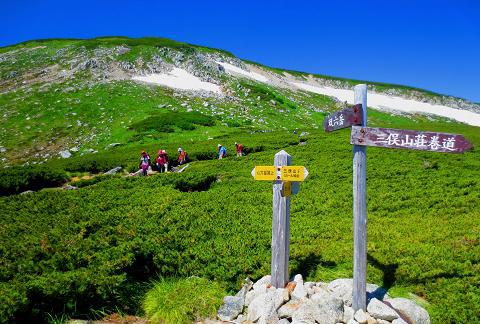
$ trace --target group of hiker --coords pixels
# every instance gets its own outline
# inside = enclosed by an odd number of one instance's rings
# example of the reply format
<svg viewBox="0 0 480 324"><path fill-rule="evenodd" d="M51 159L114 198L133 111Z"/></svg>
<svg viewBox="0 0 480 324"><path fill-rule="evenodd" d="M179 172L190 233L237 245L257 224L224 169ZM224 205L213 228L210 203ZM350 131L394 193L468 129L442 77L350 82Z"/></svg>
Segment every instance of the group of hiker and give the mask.
<svg viewBox="0 0 480 324"><path fill-rule="evenodd" d="M162 149L158 151L157 156L154 164L160 173L168 172L169 157L166 151ZM151 165L150 155L144 150L141 154L139 168L141 171L142 175L146 176ZM180 165L184 164L187 160L187 155L184 149L183 150L180 146L177 151L178 153L177 163ZM217 146L218 159L224 159L227 155L227 149L219 143ZM242 144L235 142L236 157L240 157L244 155L244 148Z"/></svg>

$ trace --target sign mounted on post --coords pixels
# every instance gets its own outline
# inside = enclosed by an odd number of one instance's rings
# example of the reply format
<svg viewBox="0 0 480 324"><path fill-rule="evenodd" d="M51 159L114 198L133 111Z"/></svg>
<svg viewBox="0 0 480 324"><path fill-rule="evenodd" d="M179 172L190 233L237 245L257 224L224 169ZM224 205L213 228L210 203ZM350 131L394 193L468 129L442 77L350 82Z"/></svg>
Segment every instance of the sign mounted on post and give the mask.
<svg viewBox="0 0 480 324"><path fill-rule="evenodd" d="M256 166L252 171L252 176L256 179L254 180L267 181L272 181L276 180L276 167L274 166Z"/></svg>
<svg viewBox="0 0 480 324"><path fill-rule="evenodd" d="M275 155L273 166L256 166L251 173L255 180L266 181L273 181L273 198L272 209L273 213L272 220L272 248L271 271L271 284L277 288L284 288L289 279L288 270L290 247L289 245L290 241L290 196L299 192L299 181L304 181L308 174L308 172L304 166L291 166L291 156L286 152L282 150Z"/></svg>
<svg viewBox="0 0 480 324"><path fill-rule="evenodd" d="M272 181L276 180L287 181L292 181L296 182L300 181L304 181L308 174L307 169L303 166L255 166L251 173L255 180L266 181Z"/></svg>
<svg viewBox="0 0 480 324"><path fill-rule="evenodd" d="M326 132L329 132L349 127L353 125L362 125L363 119L363 112L361 103L334 113L328 116L325 120L323 125Z"/></svg>
<svg viewBox="0 0 480 324"><path fill-rule="evenodd" d="M466 140L464 136L456 134L407 130L383 128L376 128L352 126L351 139L350 143L355 145L370 146L389 148L399 148L450 153L461 153L472 148L472 144Z"/></svg>

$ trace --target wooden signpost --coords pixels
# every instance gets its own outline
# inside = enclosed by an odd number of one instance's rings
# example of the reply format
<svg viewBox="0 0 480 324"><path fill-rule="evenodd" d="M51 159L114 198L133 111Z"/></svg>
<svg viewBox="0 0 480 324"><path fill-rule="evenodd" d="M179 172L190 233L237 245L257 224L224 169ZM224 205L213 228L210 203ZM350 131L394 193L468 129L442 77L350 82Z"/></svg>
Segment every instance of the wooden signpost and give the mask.
<svg viewBox="0 0 480 324"><path fill-rule="evenodd" d="M251 173L255 180L268 181L273 181L273 203L272 236L271 283L275 288L284 288L289 279L288 270L289 255L290 251L289 245L290 239L290 196L298 191L298 181L304 181L308 174L308 172L304 166L291 166L291 156L283 150L275 155L274 162L274 166L256 166Z"/></svg>
<svg viewBox="0 0 480 324"><path fill-rule="evenodd" d="M358 85L354 87L355 106L335 113L327 117L324 123L324 129L328 132L352 126L350 143L353 144L353 201L354 245L353 270L353 287L352 306L355 311L359 309L366 310L366 288L367 244L366 225L367 221L366 212L366 146L409 149L451 153L461 153L472 148L472 144L461 135L456 134L429 132L395 129L367 127L367 85ZM361 112L362 118L357 115Z"/></svg>
<svg viewBox="0 0 480 324"><path fill-rule="evenodd" d="M327 117L324 122L324 131L329 132L336 130L349 127L353 125L362 125L363 119L362 104L356 104L356 105L334 113L328 116Z"/></svg>

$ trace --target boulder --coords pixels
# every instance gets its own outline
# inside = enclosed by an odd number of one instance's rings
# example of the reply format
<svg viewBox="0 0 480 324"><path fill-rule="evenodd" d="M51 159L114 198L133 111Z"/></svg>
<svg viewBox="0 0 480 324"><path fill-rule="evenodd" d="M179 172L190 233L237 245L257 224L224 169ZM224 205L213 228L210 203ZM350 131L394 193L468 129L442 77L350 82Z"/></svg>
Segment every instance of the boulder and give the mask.
<svg viewBox="0 0 480 324"><path fill-rule="evenodd" d="M352 305L353 283L353 279L349 278L340 278L342 279L337 279L329 283L327 287L335 296L342 299L346 305L350 306ZM367 284L367 299L377 298L379 300L383 300L387 295L385 289L378 286L374 284Z"/></svg>
<svg viewBox="0 0 480 324"><path fill-rule="evenodd" d="M388 303L404 317L407 319L409 319L416 324L430 324L430 318L428 313L425 309L418 305L413 301L409 299L403 298L394 298L388 300Z"/></svg>
<svg viewBox="0 0 480 324"><path fill-rule="evenodd" d="M253 289L257 291L262 291L267 287L265 286L271 285L271 277L270 275L266 275L253 284Z"/></svg>
<svg viewBox="0 0 480 324"><path fill-rule="evenodd" d="M253 290L251 290L246 293L244 302L245 306L249 306L249 305L251 302L255 297L255 291Z"/></svg>
<svg viewBox="0 0 480 324"><path fill-rule="evenodd" d="M348 323L350 320L354 319L354 316L355 312L353 308L348 306L344 305L343 320L344 323Z"/></svg>
<svg viewBox="0 0 480 324"><path fill-rule="evenodd" d="M305 301L307 299L302 299L300 300L292 300L281 306L278 310L278 314L279 318L291 318L293 315L300 307Z"/></svg>
<svg viewBox="0 0 480 324"><path fill-rule="evenodd" d="M354 315L354 318L358 323L362 324L366 324L368 321L367 315L364 310L360 309L356 311Z"/></svg>
<svg viewBox="0 0 480 324"><path fill-rule="evenodd" d="M247 320L250 322L257 322L255 321L264 322L271 321L273 317L278 318L276 310L278 309L283 302L281 295L270 289L267 293L261 294L255 297L251 302L248 307Z"/></svg>
<svg viewBox="0 0 480 324"><path fill-rule="evenodd" d="M122 145L121 143L111 143L107 145L106 149L116 147Z"/></svg>
<svg viewBox="0 0 480 324"><path fill-rule="evenodd" d="M315 323L316 319L321 315L317 306L312 300L308 299L304 299L303 302L297 310L293 313L292 318L292 324L295 323Z"/></svg>
<svg viewBox="0 0 480 324"><path fill-rule="evenodd" d="M311 296L311 300L316 303L319 313L316 319L319 323L330 323L334 324L343 320L343 316L344 306L343 300L340 299L325 291L322 291Z"/></svg>
<svg viewBox="0 0 480 324"><path fill-rule="evenodd" d="M67 150L63 150L65 151L60 151L59 154L62 158L69 158L73 155Z"/></svg>
<svg viewBox="0 0 480 324"><path fill-rule="evenodd" d="M299 274L297 274L294 278L294 283L295 281L296 285L291 295L292 299L301 299L307 296L307 290L304 285L303 282L303 277Z"/></svg>
<svg viewBox="0 0 480 324"><path fill-rule="evenodd" d="M390 323L395 324L410 324L408 323L401 318L399 318L394 320Z"/></svg>
<svg viewBox="0 0 480 324"><path fill-rule="evenodd" d="M242 297L234 296L227 296L223 298L223 303L218 311L217 315L220 320L225 321L231 321L236 318L237 318L240 313L242 313L243 309L244 301Z"/></svg>
<svg viewBox="0 0 480 324"><path fill-rule="evenodd" d="M106 175L111 175L115 174L123 169L121 168L123 167L117 166L119 167L116 167L104 173Z"/></svg>
<svg viewBox="0 0 480 324"><path fill-rule="evenodd" d="M369 303L367 307L367 310L370 315L378 319L383 319L389 321L391 321L399 317L398 313L393 309L389 306L375 298L373 298Z"/></svg>

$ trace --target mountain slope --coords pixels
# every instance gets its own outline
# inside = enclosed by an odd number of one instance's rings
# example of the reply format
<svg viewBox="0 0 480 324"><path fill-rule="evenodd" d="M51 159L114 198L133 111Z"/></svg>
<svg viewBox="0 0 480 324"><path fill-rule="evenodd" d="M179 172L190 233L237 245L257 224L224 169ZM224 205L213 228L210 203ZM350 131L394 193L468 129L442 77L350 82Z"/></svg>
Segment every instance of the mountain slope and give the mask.
<svg viewBox="0 0 480 324"><path fill-rule="evenodd" d="M101 151L111 143L127 145L168 139L173 133L148 130L139 133L131 126L154 115L175 112L196 112L215 117L215 127L209 131L198 127L197 134L203 131L205 140L215 134L233 132L232 127L255 130L318 128L327 112L334 110L353 99L351 88L355 81L274 69L241 60L224 51L157 38L130 39L122 36L84 40L44 40L28 42L0 49L0 134L1 164L8 165L23 163L42 163L67 150L76 155L93 151ZM451 118L480 127L480 106L457 98L442 96L412 88L372 82L370 86L369 106L396 115L400 114L416 120ZM182 138L182 129L175 128L176 138ZM416 115L427 111L430 115Z"/></svg>

